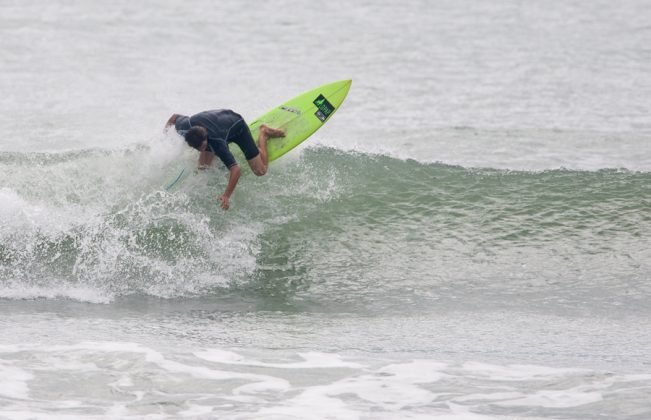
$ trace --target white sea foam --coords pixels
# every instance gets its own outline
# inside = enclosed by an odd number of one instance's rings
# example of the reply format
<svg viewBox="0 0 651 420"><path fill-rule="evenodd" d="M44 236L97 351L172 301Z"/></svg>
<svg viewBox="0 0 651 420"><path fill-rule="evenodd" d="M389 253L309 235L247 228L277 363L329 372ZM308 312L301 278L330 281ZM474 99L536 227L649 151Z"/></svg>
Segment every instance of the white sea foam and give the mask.
<svg viewBox="0 0 651 420"><path fill-rule="evenodd" d="M384 374L392 375L401 380L408 381L412 383L428 383L435 382L447 376L447 375L442 372L449 366L446 364L428 360L415 360L408 363L393 364L382 368L378 371Z"/></svg>
<svg viewBox="0 0 651 420"><path fill-rule="evenodd" d="M203 351L194 353L198 358L217 363L278 368L285 369L334 368L360 368L362 365L352 362L343 361L341 356L337 354L332 354L315 352L299 353L297 354L304 360L300 362L274 363L263 362L246 358L236 353L219 349L208 349Z"/></svg>
<svg viewBox="0 0 651 420"><path fill-rule="evenodd" d="M64 298L85 302L106 304L114 300L111 294L101 290L87 286L79 285L74 285L53 279L49 279L48 286L33 286L24 284L20 282L9 282L0 286L0 298L15 299L32 299L45 298L49 299Z"/></svg>
<svg viewBox="0 0 651 420"><path fill-rule="evenodd" d="M213 411L215 409L211 406L201 405L189 404L189 409L181 411L177 414L181 417L188 418L208 418ZM218 408L224 408L223 406Z"/></svg>
<svg viewBox="0 0 651 420"><path fill-rule="evenodd" d="M56 206L50 203L37 200L30 200L22 196L12 188L0 188L0 219L2 223L0 227L0 239L9 240L17 235L18 237L40 233L46 235L54 235L69 230L71 226L77 225L81 220L91 218L92 208L84 208L74 205L64 208Z"/></svg>
<svg viewBox="0 0 651 420"><path fill-rule="evenodd" d="M532 395L525 396L511 400L495 402L494 404L502 406L536 406L550 408L563 408L576 407L597 402L603 400L603 394L600 392L590 392L578 391L574 389L566 390L543 390L536 392Z"/></svg>
<svg viewBox="0 0 651 420"><path fill-rule="evenodd" d="M468 362L463 364L462 368L470 373L487 377L492 380L501 381L541 380L548 380L554 377L561 377L570 374L578 374L587 372L581 369L558 368L554 368L532 365L515 365L503 366L474 362Z"/></svg>
<svg viewBox="0 0 651 420"><path fill-rule="evenodd" d="M0 396L18 399L29 399L29 382L35 377L27 371L11 365L6 361L0 360Z"/></svg>
<svg viewBox="0 0 651 420"><path fill-rule="evenodd" d="M402 418L418 420L428 418L453 420L524 419L528 416L490 415L494 407L510 408L567 409L590 406L627 389L616 387L630 382L631 391L649 381L651 375L604 375L585 369L568 369L531 365L514 365L504 366L470 361L460 364L424 359L402 362L374 361L370 367L337 354L316 352L296 353L285 362L263 362L234 351L215 348L181 354L168 353L134 342L89 341L75 344L17 344L0 346L0 370L6 380L0 396L14 399L12 405L0 408L0 416L23 418L51 418L49 410L56 409L62 418L77 418L76 412L94 405L94 413L103 412L98 417L137 417L139 408L157 402L160 389L170 399L184 401L169 406L159 414L159 418L215 416L230 419L300 419L317 420L366 418L371 412L374 419ZM64 380L67 375L94 375L94 383L85 396L81 387L72 394L41 394L38 411L25 409L31 398L28 385L49 372L56 372ZM94 391L101 384L123 400L108 404L101 403ZM31 354L29 359L16 358L17 354ZM256 373L242 372L242 368L255 368ZM560 387L566 383L579 384L571 387ZM224 366L214 369L215 362ZM293 362L296 357L304 361ZM301 375L294 374L300 368Z"/></svg>

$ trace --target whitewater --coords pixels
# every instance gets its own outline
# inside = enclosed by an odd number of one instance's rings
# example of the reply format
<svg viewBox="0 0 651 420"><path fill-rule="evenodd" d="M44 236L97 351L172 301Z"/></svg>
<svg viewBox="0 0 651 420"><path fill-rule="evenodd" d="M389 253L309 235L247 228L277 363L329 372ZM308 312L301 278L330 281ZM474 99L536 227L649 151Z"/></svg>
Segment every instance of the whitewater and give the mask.
<svg viewBox="0 0 651 420"><path fill-rule="evenodd" d="M647 1L598 2L439 1L327 3L204 1L133 2L21 1L0 1L0 418L7 419L513 419L646 419L651 417L651 249L651 56ZM266 177L256 177L245 167L228 212L220 210L217 198L226 187L228 172L220 165L190 176L173 192L161 188L184 167L193 167L198 156L174 133L162 131L171 113L190 114L213 108L232 108L249 120L299 93L328 82L352 78L350 96L327 124L303 145L272 164Z"/></svg>

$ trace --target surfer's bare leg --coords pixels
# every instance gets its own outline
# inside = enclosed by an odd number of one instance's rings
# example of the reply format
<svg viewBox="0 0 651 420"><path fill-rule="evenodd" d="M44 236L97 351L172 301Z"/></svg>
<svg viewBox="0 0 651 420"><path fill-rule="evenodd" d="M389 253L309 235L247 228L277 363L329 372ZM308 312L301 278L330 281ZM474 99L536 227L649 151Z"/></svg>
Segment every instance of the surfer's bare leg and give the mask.
<svg viewBox="0 0 651 420"><path fill-rule="evenodd" d="M285 135L284 131L272 128L261 124L259 133L258 142L259 155L248 161L249 164L252 170L258 177L266 174L268 167L268 156L266 148L266 143L269 138L284 137Z"/></svg>

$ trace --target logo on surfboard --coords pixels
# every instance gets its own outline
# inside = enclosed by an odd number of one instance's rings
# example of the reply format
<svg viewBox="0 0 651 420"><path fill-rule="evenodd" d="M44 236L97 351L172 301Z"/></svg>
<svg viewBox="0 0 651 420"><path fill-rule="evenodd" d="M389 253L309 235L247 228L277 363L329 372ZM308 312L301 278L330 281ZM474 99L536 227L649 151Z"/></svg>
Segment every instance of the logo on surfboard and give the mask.
<svg viewBox="0 0 651 420"><path fill-rule="evenodd" d="M322 122L325 122L328 117L334 112L335 108L321 93L313 102L317 109L315 113L316 117Z"/></svg>
<svg viewBox="0 0 651 420"><path fill-rule="evenodd" d="M301 115L301 111L295 108L293 108L285 106L280 106L280 110L281 108L282 110L296 114L300 116Z"/></svg>

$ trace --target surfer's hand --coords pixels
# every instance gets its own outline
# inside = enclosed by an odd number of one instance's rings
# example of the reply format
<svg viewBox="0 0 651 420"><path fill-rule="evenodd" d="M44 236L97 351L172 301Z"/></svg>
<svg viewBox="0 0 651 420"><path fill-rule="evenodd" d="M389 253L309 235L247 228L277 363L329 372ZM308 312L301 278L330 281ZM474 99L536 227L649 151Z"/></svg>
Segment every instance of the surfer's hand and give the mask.
<svg viewBox="0 0 651 420"><path fill-rule="evenodd" d="M224 210L228 210L229 208L229 197L225 195L223 195L219 197L219 199L221 202L221 208Z"/></svg>
<svg viewBox="0 0 651 420"><path fill-rule="evenodd" d="M168 120L165 125L164 129L164 133L167 133L168 131L170 126L174 125L178 116L178 114L173 114Z"/></svg>

